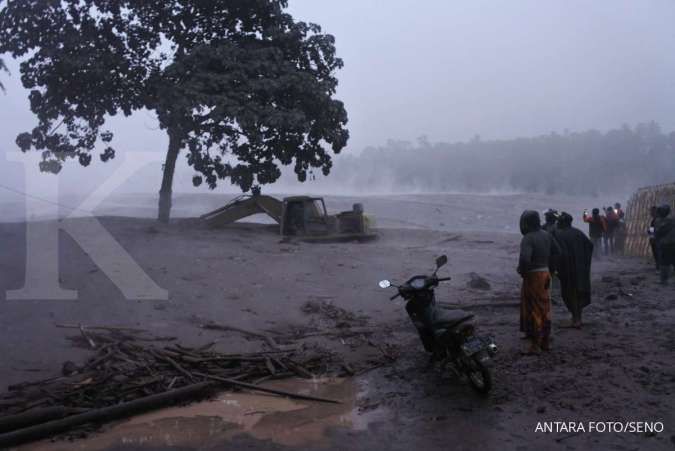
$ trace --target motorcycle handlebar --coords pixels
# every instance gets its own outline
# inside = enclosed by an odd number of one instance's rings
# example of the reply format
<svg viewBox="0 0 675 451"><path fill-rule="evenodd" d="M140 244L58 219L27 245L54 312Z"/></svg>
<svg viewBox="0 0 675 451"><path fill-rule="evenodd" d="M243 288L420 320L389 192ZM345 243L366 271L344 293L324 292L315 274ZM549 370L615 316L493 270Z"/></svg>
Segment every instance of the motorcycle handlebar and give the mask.
<svg viewBox="0 0 675 451"><path fill-rule="evenodd" d="M439 282L450 281L451 279L451 277L447 277L443 278L435 278L435 282L437 283ZM400 291L403 287L399 287L399 291L398 293L390 297L389 299L393 301L394 300L400 296L401 296L401 292Z"/></svg>

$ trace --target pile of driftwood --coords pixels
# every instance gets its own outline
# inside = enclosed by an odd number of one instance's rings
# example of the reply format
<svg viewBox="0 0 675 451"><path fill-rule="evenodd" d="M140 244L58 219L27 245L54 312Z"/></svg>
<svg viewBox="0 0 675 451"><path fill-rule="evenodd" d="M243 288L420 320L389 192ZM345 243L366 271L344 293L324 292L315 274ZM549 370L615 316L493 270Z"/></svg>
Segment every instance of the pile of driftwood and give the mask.
<svg viewBox="0 0 675 451"><path fill-rule="evenodd" d="M344 371L344 363L334 354L305 347L287 347L243 354L225 354L213 350L214 342L200 347L186 347L174 342L158 346L155 339L137 335L132 329L106 328L80 328L79 342L95 351L94 355L81 365L70 362L64 363L61 376L45 380L23 383L10 386L7 393L0 396L0 448L57 434L91 423L99 423L129 416L138 412L183 401L203 398L222 388L247 389L320 402L338 402L333 400L286 392L258 384L267 380L296 376L307 378Z"/></svg>

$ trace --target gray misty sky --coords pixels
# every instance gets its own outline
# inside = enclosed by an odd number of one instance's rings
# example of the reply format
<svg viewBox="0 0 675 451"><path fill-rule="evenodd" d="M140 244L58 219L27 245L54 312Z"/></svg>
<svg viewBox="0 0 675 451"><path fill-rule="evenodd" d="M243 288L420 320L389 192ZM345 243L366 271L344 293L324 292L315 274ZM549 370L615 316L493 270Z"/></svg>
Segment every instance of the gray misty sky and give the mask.
<svg viewBox="0 0 675 451"><path fill-rule="evenodd" d="M299 18L316 21L337 38L337 47L346 64L341 79L340 94L347 104L351 119L352 145L357 148L382 142L388 138L412 139L425 133L433 141L467 140L476 133L487 138L526 136L564 129L609 128L622 124L655 119L667 130L675 128L675 4L673 0L653 1L589 0L585 1L497 0L488 1L400 0L340 1L291 0L291 9Z"/></svg>
<svg viewBox="0 0 675 451"><path fill-rule="evenodd" d="M479 133L484 139L528 136L562 130L605 129L654 119L667 131L675 130L675 0L494 0L490 1L408 0L290 0L290 11L297 19L319 23L326 32L336 35L338 55L345 60L345 67L338 75L340 82L338 97L346 103L351 139L345 154L394 139L414 140L424 134L432 141L464 141ZM15 151L14 139L19 132L29 129L34 123L15 63L9 63L13 76L0 75L9 92L0 96L0 152ZM130 119L116 118L112 121L118 155L128 151L165 151L166 140L151 113L141 112ZM81 170L74 161L63 172L63 189L79 189L86 180L99 180L111 171L95 158L92 168ZM21 165L3 161L2 180L21 186L23 181ZM156 162L137 185L154 193L159 187L160 170ZM181 158L176 190L189 190L191 173Z"/></svg>

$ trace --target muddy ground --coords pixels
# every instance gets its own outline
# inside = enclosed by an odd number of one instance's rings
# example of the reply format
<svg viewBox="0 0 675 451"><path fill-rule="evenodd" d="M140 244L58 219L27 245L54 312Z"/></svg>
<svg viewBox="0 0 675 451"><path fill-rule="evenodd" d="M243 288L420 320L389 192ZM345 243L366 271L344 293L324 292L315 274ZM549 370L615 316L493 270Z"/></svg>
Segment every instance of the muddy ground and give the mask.
<svg viewBox="0 0 675 451"><path fill-rule="evenodd" d="M344 321L378 330L373 336L343 339L321 336L313 340L343 355L354 368L370 369L376 361L386 363L355 377L274 382L289 389L338 398L343 404L330 406L245 393L229 394L186 407L167 409L109 426L83 440L33 443L20 449L414 449L672 449L675 445L675 285L660 287L652 265L640 259L612 257L596 261L593 270L594 292L592 305L585 312L585 328L579 331L560 327L569 317L557 294L554 300L553 351L536 358L519 355L524 344L519 338L517 301L520 281L514 270L518 251L517 217L525 206L541 209L557 200L543 197L485 196L419 195L360 199L335 197L331 206L341 210L357 199L378 217L380 239L367 243L314 244L282 242L273 227L263 224L242 224L219 230L206 229L196 219L182 218L165 227L148 218L102 217L101 223L157 284L169 292L169 300L128 300L71 237L60 232L60 286L80 292L76 300L5 300L5 290L18 289L24 284L25 252L25 223L0 224L0 330L0 386L57 375L64 360L82 361L89 353L66 339L74 330L55 327L59 324L112 325L143 328L159 336L173 336L187 345L218 341L217 348L225 352L257 350L266 345L236 333L206 330L199 326L208 321L282 334L300 330L331 330ZM431 268L436 255L447 253L450 262L441 272L454 278L436 291L440 301L464 304L475 312L478 330L495 336L500 349L494 363L495 388L488 398L477 397L464 382L431 368L401 304L387 300L394 293L377 288L377 281L385 277L397 282ZM607 433L535 433L538 421L663 421L664 431L657 434ZM472 272L488 280L490 289L469 288ZM562 198L563 210L595 206ZM477 303L495 306L475 308Z"/></svg>

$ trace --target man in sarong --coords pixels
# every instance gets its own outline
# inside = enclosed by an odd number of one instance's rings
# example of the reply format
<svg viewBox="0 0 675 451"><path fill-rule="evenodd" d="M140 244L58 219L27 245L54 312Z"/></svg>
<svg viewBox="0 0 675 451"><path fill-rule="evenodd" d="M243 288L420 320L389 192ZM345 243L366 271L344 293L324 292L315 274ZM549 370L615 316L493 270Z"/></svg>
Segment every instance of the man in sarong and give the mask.
<svg viewBox="0 0 675 451"><path fill-rule="evenodd" d="M572 226L573 217L564 211L558 219L558 227L553 233L556 241L560 248L560 255L556 257L556 268L561 284L561 295L565 304L572 316L572 321L569 327L581 328L582 322L582 309L591 303L591 264L593 253L593 244L585 234Z"/></svg>
<svg viewBox="0 0 675 451"><path fill-rule="evenodd" d="M523 279L522 284L520 314L520 329L530 341L530 347L526 354L538 354L542 350L550 350L551 314L551 304L549 292L551 281L551 274L552 256L559 255L559 249L552 235L541 229L540 217L537 211L527 210L522 214L520 221L520 228L523 235L518 266L518 272Z"/></svg>

